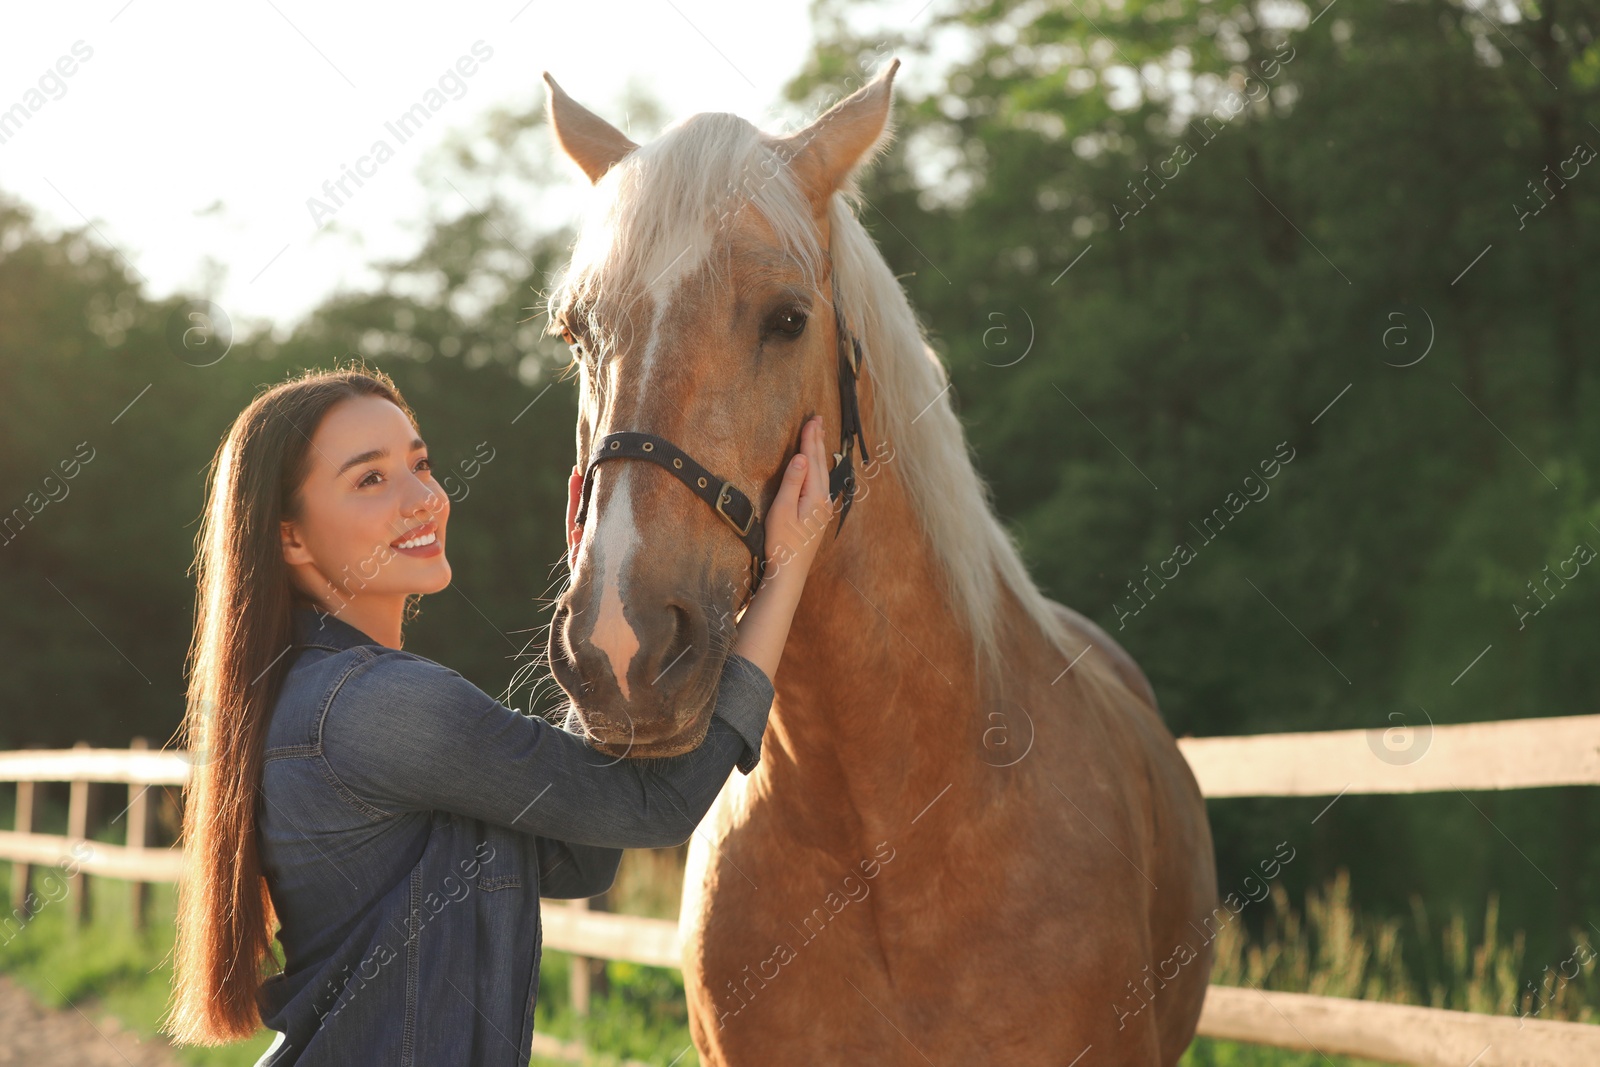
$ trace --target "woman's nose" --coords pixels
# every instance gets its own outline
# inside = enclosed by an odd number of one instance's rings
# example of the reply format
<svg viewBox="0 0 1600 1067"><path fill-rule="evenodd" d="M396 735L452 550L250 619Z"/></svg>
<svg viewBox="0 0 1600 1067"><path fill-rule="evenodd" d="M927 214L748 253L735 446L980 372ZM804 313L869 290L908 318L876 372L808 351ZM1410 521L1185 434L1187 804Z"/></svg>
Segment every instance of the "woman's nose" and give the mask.
<svg viewBox="0 0 1600 1067"><path fill-rule="evenodd" d="M414 478L413 492L407 502L406 515L417 515L430 511L444 512L448 507L448 499L445 493L435 484L421 478Z"/></svg>

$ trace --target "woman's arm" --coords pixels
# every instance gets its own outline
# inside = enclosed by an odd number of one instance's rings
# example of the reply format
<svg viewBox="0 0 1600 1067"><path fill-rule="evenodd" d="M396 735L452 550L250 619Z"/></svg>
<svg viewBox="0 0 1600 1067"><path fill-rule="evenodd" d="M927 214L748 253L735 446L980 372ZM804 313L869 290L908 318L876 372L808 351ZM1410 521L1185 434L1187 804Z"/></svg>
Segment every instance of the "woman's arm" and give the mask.
<svg viewBox="0 0 1600 1067"><path fill-rule="evenodd" d="M804 583L804 576L787 570L781 570L773 576L764 578L760 587L739 618L735 651L759 667L770 679L774 678Z"/></svg>
<svg viewBox="0 0 1600 1067"><path fill-rule="evenodd" d="M369 653L340 681L321 721L322 759L337 792L356 810L372 819L417 811L446 810L533 835L605 848L664 847L688 841L736 764L747 773L755 767L774 689L761 670L738 654L730 654L724 664L706 737L697 748L672 758L615 758L596 751L580 736L506 707L456 672L430 660L396 650Z"/></svg>
<svg viewBox="0 0 1600 1067"><path fill-rule="evenodd" d="M822 457L820 418L802 428L803 457L787 471L766 520L769 575L743 615L737 646L725 659L706 736L697 748L676 757L617 759L593 750L582 737L504 706L457 673L430 660L395 650L370 653L342 679L323 714L322 758L343 798L364 815L381 817L407 811L447 810L542 837L603 848L662 847L685 842L706 813L735 765L748 775L755 767L774 692L772 681L804 579L821 539L813 527L828 508L826 467Z"/></svg>
<svg viewBox="0 0 1600 1067"><path fill-rule="evenodd" d="M619 848L583 845L545 837L536 837L535 845L538 860L539 896L554 899L568 899L593 897L605 892L612 886L619 868L623 850Z"/></svg>

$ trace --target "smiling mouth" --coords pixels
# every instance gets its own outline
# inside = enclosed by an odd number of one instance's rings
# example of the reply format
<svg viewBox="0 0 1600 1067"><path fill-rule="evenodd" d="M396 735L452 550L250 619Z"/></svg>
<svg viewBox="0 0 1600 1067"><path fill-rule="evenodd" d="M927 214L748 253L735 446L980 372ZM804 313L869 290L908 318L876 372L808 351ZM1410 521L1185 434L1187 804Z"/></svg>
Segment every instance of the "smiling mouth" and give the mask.
<svg viewBox="0 0 1600 1067"><path fill-rule="evenodd" d="M435 545L437 541L437 524L431 521L410 531L391 543L391 547L404 551L425 548Z"/></svg>
<svg viewBox="0 0 1600 1067"><path fill-rule="evenodd" d="M435 533L429 532L428 534L413 538L405 541L395 542L392 547L401 548L412 548L421 547L435 543L437 538Z"/></svg>

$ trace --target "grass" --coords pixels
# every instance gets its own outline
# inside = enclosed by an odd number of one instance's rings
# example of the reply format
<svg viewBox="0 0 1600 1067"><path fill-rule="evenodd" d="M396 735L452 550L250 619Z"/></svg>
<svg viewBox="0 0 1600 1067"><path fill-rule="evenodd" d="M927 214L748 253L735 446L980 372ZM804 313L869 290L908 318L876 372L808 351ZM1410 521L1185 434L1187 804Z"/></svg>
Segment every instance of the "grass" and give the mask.
<svg viewBox="0 0 1600 1067"><path fill-rule="evenodd" d="M589 1062L605 1066L625 1059L685 1067L696 1067L700 1061L690 1039L685 995L681 975L677 970L610 961L604 967L608 993L591 997L589 1018L581 1019L571 1009L569 989L574 956L562 952L545 952L541 966L539 999L535 1011L535 1032L569 1040L579 1040L597 1053ZM564 1061L535 1058L535 1067L571 1067Z"/></svg>
<svg viewBox="0 0 1600 1067"><path fill-rule="evenodd" d="M1349 873L1342 871L1321 889L1309 892L1303 914L1294 910L1280 884L1272 885L1269 914L1262 935L1253 938L1239 922L1224 925L1216 939L1217 957L1211 978L1214 983L1478 1012L1592 1023L1600 1022L1600 986L1587 933L1574 930L1574 956L1540 969L1541 980L1518 978L1532 969L1524 958L1524 939L1520 931L1505 940L1498 932L1498 902L1492 895L1486 903L1481 933L1474 938L1460 913L1448 917L1437 944L1431 943L1427 910L1415 899L1410 928L1399 919L1365 919L1351 906ZM1179 1067L1320 1067L1330 1062L1343 1067L1366 1067L1371 1061L1198 1038L1183 1058ZM1415 976L1407 965L1403 946L1409 942L1425 976ZM1571 981L1550 978L1564 963L1577 974Z"/></svg>
<svg viewBox="0 0 1600 1067"><path fill-rule="evenodd" d="M131 921L131 897L129 884L105 879L90 879L91 917L81 929L71 922L71 896L63 896L48 880L53 867L35 868L33 889L45 903L21 930L0 929L0 969L51 1007L79 1006L92 1018L108 1012L145 1037L153 1036L166 1009L171 979L171 966L163 962L173 944L176 890L170 885L152 886L147 910L148 926L143 932L135 931ZM264 1031L262 1037L215 1048L187 1047L173 1050L180 1062L201 1067L251 1067L272 1041ZM11 864L0 864L0 891L9 917Z"/></svg>
<svg viewBox="0 0 1600 1067"><path fill-rule="evenodd" d="M1600 982L1587 934L1574 931L1575 979L1552 979L1564 960L1537 967L1524 958L1524 937L1498 931L1498 902L1487 900L1481 921L1450 915L1433 940L1426 911L1418 901L1409 920L1364 917L1351 906L1349 877L1342 873L1295 910L1276 884L1267 900L1248 905L1244 916L1257 921L1261 933L1251 934L1242 920L1226 924L1218 936L1214 983L1476 1011L1600 1023ZM36 868L35 889L48 903L20 930L0 922L0 968L49 1005L115 1015L140 1034L153 1035L166 1006L170 969L162 962L173 944L174 887L152 886L147 931L132 930L127 884L94 878L92 919L80 930L73 926L63 882L45 882L51 868ZM678 971L623 963L605 964L586 1019L570 1009L571 955L551 951L544 954L535 1022L536 1032L587 1044L593 1065L616 1064L623 1058L688 1067L700 1062L691 1044L682 981ZM665 851L628 853L613 894L618 907L633 913L675 918L680 857ZM1199 1038L1183 1057L1184 1067L1375 1067L1366 1061ZM250 1067L271 1042L265 1031L261 1037L219 1048L176 1048L179 1061L199 1067ZM9 901L10 864L0 863L0 901ZM533 1057L533 1067L557 1067L564 1062Z"/></svg>
<svg viewBox="0 0 1600 1067"><path fill-rule="evenodd" d="M1349 873L1342 871L1321 889L1308 893L1303 915L1292 909L1280 885L1272 886L1270 912L1262 937L1253 939L1236 923L1225 927L1217 940L1218 954L1212 982L1468 1011L1600 1024L1600 984L1587 931L1572 930L1573 951L1566 961L1552 961L1539 969L1540 981L1520 977L1534 970L1525 958L1525 939L1520 931L1505 939L1498 930L1498 902L1494 894L1487 899L1481 928L1474 934L1463 914L1452 914L1442 927L1438 944L1431 942L1429 917L1421 900L1412 899L1413 920L1364 918L1351 906ZM1421 976L1413 974L1402 948L1409 943L1420 963ZM1554 977L1565 962L1576 975L1571 981Z"/></svg>

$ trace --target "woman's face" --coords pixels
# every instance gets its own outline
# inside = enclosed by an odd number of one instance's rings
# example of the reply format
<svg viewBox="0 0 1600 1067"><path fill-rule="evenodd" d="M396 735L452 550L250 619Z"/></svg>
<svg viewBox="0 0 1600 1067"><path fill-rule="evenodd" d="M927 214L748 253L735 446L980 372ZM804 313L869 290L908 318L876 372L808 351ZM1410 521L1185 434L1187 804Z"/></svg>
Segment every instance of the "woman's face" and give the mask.
<svg viewBox="0 0 1600 1067"><path fill-rule="evenodd" d="M384 600L440 591L450 582L451 569L444 552L450 501L433 477L427 449L404 412L387 399L369 396L343 400L331 407L311 438L311 468L301 489L302 513L299 520L283 522L284 556L299 587L335 613L351 602Z"/></svg>

